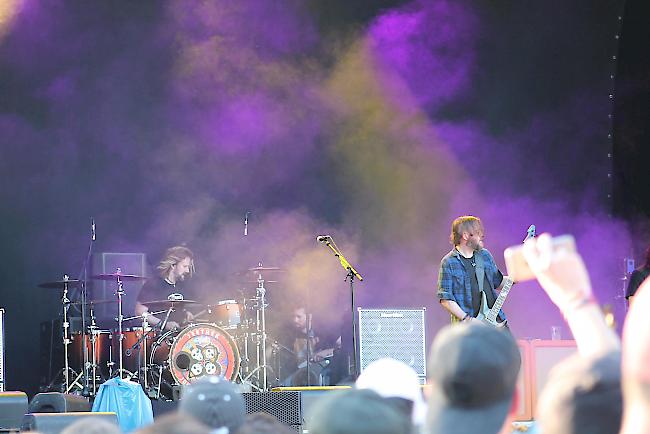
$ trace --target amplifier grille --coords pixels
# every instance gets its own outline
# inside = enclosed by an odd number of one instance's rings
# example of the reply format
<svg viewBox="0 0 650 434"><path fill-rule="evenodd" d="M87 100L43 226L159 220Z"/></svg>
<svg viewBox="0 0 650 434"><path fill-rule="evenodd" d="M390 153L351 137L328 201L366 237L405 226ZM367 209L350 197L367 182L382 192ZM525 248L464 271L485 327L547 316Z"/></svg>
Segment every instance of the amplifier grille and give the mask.
<svg viewBox="0 0 650 434"><path fill-rule="evenodd" d="M250 392L242 393L246 404L247 413L264 412L275 416L279 421L291 426L302 425L302 413L300 392L296 391L287 391L285 392Z"/></svg>
<svg viewBox="0 0 650 434"><path fill-rule="evenodd" d="M359 337L360 369L361 373L371 362L384 357L389 357L403 362L410 366L422 377L426 377L425 332L425 309L367 309L359 308Z"/></svg>

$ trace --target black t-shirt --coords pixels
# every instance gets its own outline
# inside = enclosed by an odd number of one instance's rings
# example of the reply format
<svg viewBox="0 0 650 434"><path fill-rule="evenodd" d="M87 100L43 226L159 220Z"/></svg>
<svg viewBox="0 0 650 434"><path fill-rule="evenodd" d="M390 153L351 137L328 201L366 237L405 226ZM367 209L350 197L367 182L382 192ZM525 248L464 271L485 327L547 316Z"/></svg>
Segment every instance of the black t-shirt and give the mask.
<svg viewBox="0 0 650 434"><path fill-rule="evenodd" d="M627 299L632 296L634 296L638 288L643 282L650 274L650 268L640 267L632 272L629 283L626 290L625 297Z"/></svg>
<svg viewBox="0 0 650 434"><path fill-rule="evenodd" d="M461 255L458 255L469 275L471 283L472 301L472 307L473 311L472 316L476 317L479 312L482 297L479 290L478 281L475 270L475 264L476 266L474 255L470 258L466 258ZM493 292L489 290L490 284L486 274L484 277L483 288L486 295L488 306L490 308L494 305L495 299ZM502 273L498 270L498 277L494 283L496 288L498 288L503 279Z"/></svg>
<svg viewBox="0 0 650 434"><path fill-rule="evenodd" d="M178 293L184 295L184 289L181 285L182 282L176 285L172 285L165 280L159 277L148 279L141 289L137 299L138 302L146 305L145 302L152 301L167 300L170 294ZM185 314L181 308L171 313L169 320L178 322L179 323L183 322L185 318ZM166 310L164 307L156 306L152 306L148 308L150 312ZM166 314L157 314L156 317L163 319Z"/></svg>

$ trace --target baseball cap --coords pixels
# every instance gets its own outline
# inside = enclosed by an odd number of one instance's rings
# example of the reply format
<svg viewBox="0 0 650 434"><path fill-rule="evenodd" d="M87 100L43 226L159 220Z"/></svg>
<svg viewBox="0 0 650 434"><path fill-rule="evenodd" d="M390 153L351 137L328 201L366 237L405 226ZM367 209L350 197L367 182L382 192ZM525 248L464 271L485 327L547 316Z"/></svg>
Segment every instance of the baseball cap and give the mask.
<svg viewBox="0 0 650 434"><path fill-rule="evenodd" d="M370 389L346 389L348 390L334 392L321 398L315 403L310 415L307 426L310 434L411 434L412 426L410 418L396 409L385 399Z"/></svg>
<svg viewBox="0 0 650 434"><path fill-rule="evenodd" d="M496 434L502 427L512 403L521 362L521 356L516 343L508 331L475 322L449 325L440 331L434 340L428 362L428 374L431 385L426 425L428 432L450 434Z"/></svg>
<svg viewBox="0 0 650 434"><path fill-rule="evenodd" d="M390 358L381 358L370 363L361 373L356 382L356 387L360 389L370 389L375 391L381 396L385 398L400 398L412 402L412 411L411 413L414 424L419 425L423 423L426 413L426 405L423 398L419 378L414 369L403 362Z"/></svg>
<svg viewBox="0 0 650 434"><path fill-rule="evenodd" d="M215 376L204 376L184 388L179 405L179 411L193 416L201 422L213 429L226 428L228 433L232 434L243 424L246 412L245 402L235 385L221 377Z"/></svg>

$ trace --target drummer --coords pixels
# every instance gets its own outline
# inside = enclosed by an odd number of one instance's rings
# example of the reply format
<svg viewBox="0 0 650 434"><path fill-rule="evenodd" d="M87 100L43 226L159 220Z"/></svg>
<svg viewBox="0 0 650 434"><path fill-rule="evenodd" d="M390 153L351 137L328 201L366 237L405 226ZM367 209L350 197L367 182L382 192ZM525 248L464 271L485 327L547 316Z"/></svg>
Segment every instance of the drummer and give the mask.
<svg viewBox="0 0 650 434"><path fill-rule="evenodd" d="M150 279L144 284L138 296L135 309L136 315L142 315L150 309L144 304L148 301L161 300L167 300L170 295L175 294L183 295L184 288L182 284L186 277L191 277L194 273L194 254L189 248L182 246L175 246L166 250L165 254L156 268L158 272L158 276ZM173 312L164 328L169 329L179 328L181 322L192 316L189 312ZM166 313L162 313L155 315L147 315L147 319L150 325L155 326L165 319Z"/></svg>

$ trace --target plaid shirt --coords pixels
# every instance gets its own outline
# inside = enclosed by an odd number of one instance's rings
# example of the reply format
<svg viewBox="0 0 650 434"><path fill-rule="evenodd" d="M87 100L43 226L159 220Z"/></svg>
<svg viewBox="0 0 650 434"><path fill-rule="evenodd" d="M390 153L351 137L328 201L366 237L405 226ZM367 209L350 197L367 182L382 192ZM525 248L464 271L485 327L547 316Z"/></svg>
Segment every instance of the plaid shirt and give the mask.
<svg viewBox="0 0 650 434"><path fill-rule="evenodd" d="M456 302L463 311L473 315L471 284L471 278L469 273L475 270L466 270L464 265L460 258L460 253L454 248L446 255L441 260L438 278L438 284L437 295L440 300L452 300ZM490 288L482 288L486 291L491 290L495 300L497 296L494 286L494 282L499 280L500 276L500 272L490 252L485 248L475 252L475 255L481 256L483 260L486 277L489 283ZM506 320L505 315L501 309L498 317L500 321Z"/></svg>

